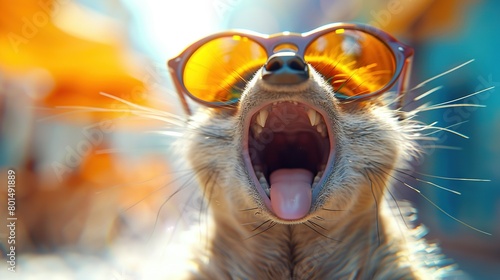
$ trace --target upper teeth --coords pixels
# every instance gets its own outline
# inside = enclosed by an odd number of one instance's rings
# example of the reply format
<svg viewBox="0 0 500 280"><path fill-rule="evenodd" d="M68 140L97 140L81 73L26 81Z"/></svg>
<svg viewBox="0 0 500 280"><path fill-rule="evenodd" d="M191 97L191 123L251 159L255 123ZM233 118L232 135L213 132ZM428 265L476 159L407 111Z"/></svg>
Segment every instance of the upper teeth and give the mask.
<svg viewBox="0 0 500 280"><path fill-rule="evenodd" d="M261 127L265 127L265 125L267 118L269 114L269 113L266 109L260 111L256 119L257 125L258 123Z"/></svg>
<svg viewBox="0 0 500 280"><path fill-rule="evenodd" d="M318 133L323 137L327 137L327 129L326 125L323 121L323 117L316 110L301 106L298 106L306 110L307 115L311 126L315 127ZM255 123L251 127L254 133L254 136L257 137L262 133L264 127L266 127L266 123L271 109L265 108L258 112L255 118ZM278 101L273 103L273 107L279 104L284 102L282 101ZM296 102L290 102L295 105L299 104Z"/></svg>
<svg viewBox="0 0 500 280"><path fill-rule="evenodd" d="M312 109L308 109L307 113L311 124L311 126L317 126L321 119L321 115L320 117L319 113Z"/></svg>

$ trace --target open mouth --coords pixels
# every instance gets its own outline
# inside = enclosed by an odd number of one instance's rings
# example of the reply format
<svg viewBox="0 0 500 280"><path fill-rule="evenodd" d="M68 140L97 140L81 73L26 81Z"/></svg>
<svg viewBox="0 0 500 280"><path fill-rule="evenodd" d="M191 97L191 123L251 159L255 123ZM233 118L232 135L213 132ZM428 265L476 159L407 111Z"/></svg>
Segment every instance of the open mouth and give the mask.
<svg viewBox="0 0 500 280"><path fill-rule="evenodd" d="M298 220L307 216L324 180L324 171L333 162L334 148L334 141L329 127L322 114L309 105L291 101L279 101L259 107L246 124L246 130L244 159L252 179L262 199L270 211L283 220Z"/></svg>

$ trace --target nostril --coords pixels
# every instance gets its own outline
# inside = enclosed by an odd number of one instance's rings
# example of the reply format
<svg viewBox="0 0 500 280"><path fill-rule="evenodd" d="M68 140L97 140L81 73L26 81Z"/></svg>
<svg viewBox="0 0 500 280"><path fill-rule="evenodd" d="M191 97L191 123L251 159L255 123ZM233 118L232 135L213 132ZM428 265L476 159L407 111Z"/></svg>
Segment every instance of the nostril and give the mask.
<svg viewBox="0 0 500 280"><path fill-rule="evenodd" d="M295 57L289 61L288 64L289 67L294 70L303 71L306 67L306 66L305 62L301 59L297 57Z"/></svg>
<svg viewBox="0 0 500 280"><path fill-rule="evenodd" d="M282 68L284 63L283 62L281 58L282 57L273 57L266 63L265 68L268 71L276 71Z"/></svg>

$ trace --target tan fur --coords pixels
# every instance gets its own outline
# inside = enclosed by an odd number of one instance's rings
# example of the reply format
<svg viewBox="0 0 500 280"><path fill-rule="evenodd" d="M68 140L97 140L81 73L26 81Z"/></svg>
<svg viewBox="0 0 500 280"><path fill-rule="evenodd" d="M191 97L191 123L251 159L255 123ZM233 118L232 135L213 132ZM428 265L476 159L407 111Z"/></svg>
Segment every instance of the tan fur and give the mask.
<svg viewBox="0 0 500 280"><path fill-rule="evenodd" d="M403 222L403 215L413 213L406 207L389 205L390 198L388 192L394 170L406 168L409 161L419 153L413 134L418 124L409 120L400 121L395 112L385 105L382 99L362 102L340 103L318 74L312 72L312 78L301 86L273 87L263 84L258 75L249 83L236 110L232 112L209 109L200 111L194 118L189 140L185 150L190 163L198 177L200 188L210 208L210 224L214 230L207 236L208 244L200 245L194 258L198 268L191 274L190 279L438 279L447 271L439 266L441 261L436 248L421 240L421 228L409 229ZM261 201L245 168L242 157L243 123L254 107L265 102L281 100L309 102L326 112L333 125L334 136L336 140L336 162L329 172L327 182L316 203L312 206L313 212L300 221L287 224L278 224L268 229L274 223L274 218ZM320 225L315 231L304 225L308 220ZM343 211L327 211L323 209L334 209Z"/></svg>

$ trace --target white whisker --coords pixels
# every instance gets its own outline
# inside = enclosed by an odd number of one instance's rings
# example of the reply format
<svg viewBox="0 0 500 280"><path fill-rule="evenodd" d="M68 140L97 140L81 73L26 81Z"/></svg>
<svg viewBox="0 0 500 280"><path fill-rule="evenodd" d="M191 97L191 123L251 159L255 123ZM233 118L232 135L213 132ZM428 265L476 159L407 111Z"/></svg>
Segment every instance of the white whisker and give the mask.
<svg viewBox="0 0 500 280"><path fill-rule="evenodd" d="M38 122L42 122L59 118L70 115L76 115L82 113L88 113L95 112L95 110L88 108L83 107L86 109L80 108L80 110L74 110L67 112L60 113L53 115L37 119L36 121ZM67 107L61 106L60 107L52 108L48 108L51 109L74 109L70 107L72 106L65 106Z"/></svg>
<svg viewBox="0 0 500 280"><path fill-rule="evenodd" d="M100 94L107 97L115 100L130 106L134 108L153 113L155 113L158 115L162 115L177 119L184 122L184 118L182 118L177 115L168 112L155 109L146 107L141 105L135 104L131 102L115 96L102 92L100 92Z"/></svg>
<svg viewBox="0 0 500 280"><path fill-rule="evenodd" d="M423 145L422 148L427 148L425 149L431 148L436 149L453 150L459 151L463 149L462 148L454 146L438 145Z"/></svg>
<svg viewBox="0 0 500 280"><path fill-rule="evenodd" d="M466 223L450 214L446 211L440 207L426 196L419 192L420 195L427 201L435 207L441 212L450 218L459 223L465 226L478 232L482 233L486 235L492 235L491 233L481 230Z"/></svg>
<svg viewBox="0 0 500 280"><path fill-rule="evenodd" d="M424 81L420 83L409 91L414 90L422 87L431 81L441 77L461 68L470 63L474 61L474 59L472 59L455 67L442 73L435 76Z"/></svg>
<svg viewBox="0 0 500 280"><path fill-rule="evenodd" d="M432 178L447 180L460 181L480 182L490 182L492 181L487 179L469 178L465 178L449 177L432 175L423 173L415 172L416 174Z"/></svg>
<svg viewBox="0 0 500 280"><path fill-rule="evenodd" d="M403 174L419 182L421 182L438 188L449 192L457 195L461 195L461 193L457 191L447 188L432 182L431 181L423 180L412 175L408 173L401 170L395 169L395 171Z"/></svg>
<svg viewBox="0 0 500 280"><path fill-rule="evenodd" d="M176 131L163 130L159 131L151 131L148 133L152 133L164 135L173 137L177 137L180 138L184 136L184 133L178 132Z"/></svg>
<svg viewBox="0 0 500 280"><path fill-rule="evenodd" d="M487 107L485 105L473 104L464 103L462 104L450 104L439 106L433 106L428 108L422 109L418 112L423 112L428 111L441 109L457 107L474 107L483 108Z"/></svg>
<svg viewBox="0 0 500 280"><path fill-rule="evenodd" d="M462 97L451 100L441 103L434 105L435 106L439 106L448 104L465 99L484 92L490 90L494 89L494 87L489 87L470 94Z"/></svg>
<svg viewBox="0 0 500 280"><path fill-rule="evenodd" d="M444 127L431 126L425 129L432 129L436 130L430 133L425 135L429 135L442 131L448 132L463 138L465 139L469 139L469 137L463 134L448 128Z"/></svg>
<svg viewBox="0 0 500 280"><path fill-rule="evenodd" d="M443 86L438 86L434 88L429 90L418 96L413 99L415 101L417 101L437 91L443 88Z"/></svg>
<svg viewBox="0 0 500 280"><path fill-rule="evenodd" d="M462 124L469 122L467 121L461 121L463 122L459 122L446 127L444 128L449 129L453 127L458 126ZM436 131L435 131L425 134L427 136L432 135L439 132L439 130L438 130ZM429 127L429 129L433 128L434 127Z"/></svg>

